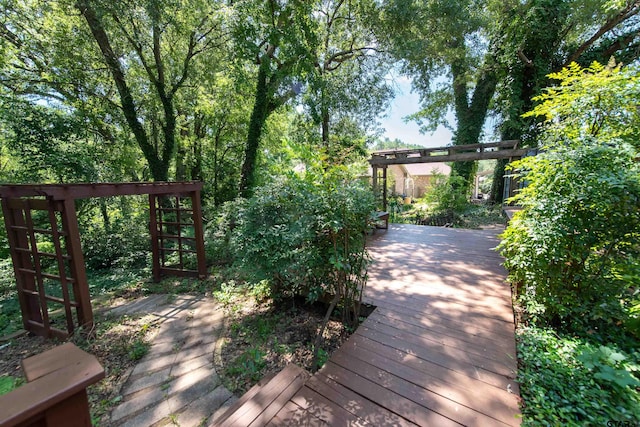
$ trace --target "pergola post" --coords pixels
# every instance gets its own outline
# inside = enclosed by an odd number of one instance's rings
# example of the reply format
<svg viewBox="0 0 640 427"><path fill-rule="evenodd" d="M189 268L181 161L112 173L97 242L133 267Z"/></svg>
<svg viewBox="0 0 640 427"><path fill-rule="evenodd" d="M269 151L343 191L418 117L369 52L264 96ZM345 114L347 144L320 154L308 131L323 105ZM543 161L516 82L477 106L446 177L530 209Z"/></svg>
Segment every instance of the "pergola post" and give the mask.
<svg viewBox="0 0 640 427"><path fill-rule="evenodd" d="M80 236L74 199L67 199L63 200L62 219L63 230L66 232L66 248L68 256L70 257L69 264L73 281L73 289L77 305L76 309L79 325L87 330L93 329L93 315L88 282L86 274L84 258L81 246ZM64 278L65 272L60 270L60 276Z"/></svg>
<svg viewBox="0 0 640 427"><path fill-rule="evenodd" d="M41 324L43 321L39 301L37 295L37 289L34 275L24 274L20 271L23 266L31 266L31 257L28 251L18 249L20 248L29 248L29 242L26 232L20 232L26 229L26 224L24 218L22 209L17 209L17 205L22 205L23 201L19 199L2 198L2 206L12 262L18 291L18 298L21 309L24 330L30 330L30 319Z"/></svg>
<svg viewBox="0 0 640 427"><path fill-rule="evenodd" d="M383 211L387 211L387 165L383 165Z"/></svg>
<svg viewBox="0 0 640 427"><path fill-rule="evenodd" d="M159 232L157 214L157 196L154 194L149 194L149 204L150 220L149 227L151 239L152 255L152 273L154 282L158 283L161 279L160 269L161 263L160 258L161 256L160 251Z"/></svg>
<svg viewBox="0 0 640 427"><path fill-rule="evenodd" d="M129 195L149 195L150 215L150 229L153 257L153 278L158 282L163 274L169 275L206 277L206 266L200 193L203 184L199 182L157 182L153 183L113 183L29 185L13 184L0 185L0 194L16 281L24 329L41 336L65 338L72 334L77 326L92 329L94 321L75 205L75 199ZM161 204L161 197L175 196L175 208L171 203ZM165 266L166 257L178 259L177 265ZM61 329L58 319L62 313L65 317L66 330ZM46 221L41 215L32 216L32 211L47 211ZM191 201L191 206L182 206L181 198ZM193 228L193 236L183 229ZM74 307L76 315L75 322L72 315ZM195 259L197 269L190 263ZM55 251L46 250L51 245Z"/></svg>
<svg viewBox="0 0 640 427"><path fill-rule="evenodd" d="M191 197L193 216L194 236L196 240L196 252L198 268L198 277L202 279L206 278L207 273L205 251L203 221L200 191L198 190L191 193Z"/></svg>

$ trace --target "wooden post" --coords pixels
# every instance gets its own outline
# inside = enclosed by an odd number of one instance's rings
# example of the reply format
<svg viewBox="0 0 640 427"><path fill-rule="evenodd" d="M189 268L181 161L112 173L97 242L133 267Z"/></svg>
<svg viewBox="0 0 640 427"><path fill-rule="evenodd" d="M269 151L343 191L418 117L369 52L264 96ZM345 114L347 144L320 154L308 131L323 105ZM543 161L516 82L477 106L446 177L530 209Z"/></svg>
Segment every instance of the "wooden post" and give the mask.
<svg viewBox="0 0 640 427"><path fill-rule="evenodd" d="M387 211L387 165L384 165L383 168L383 211Z"/></svg>
<svg viewBox="0 0 640 427"><path fill-rule="evenodd" d="M194 231L194 235L196 240L196 246L198 270L198 277L202 279L206 278L207 272L205 250L203 233L202 210L201 204L200 191L191 192L192 210Z"/></svg>
<svg viewBox="0 0 640 427"><path fill-rule="evenodd" d="M149 227L151 236L152 254L152 269L154 282L159 282L161 278L160 269L160 259L159 234L157 219L157 199L156 195L150 194L149 197L150 219Z"/></svg>
<svg viewBox="0 0 640 427"><path fill-rule="evenodd" d="M30 321L42 324L43 320L37 295L33 294L37 291L34 275L23 273L21 269L32 269L31 258L27 251L29 244L23 212L26 207L24 201L20 199L8 198L2 198L2 206L12 262L17 286L19 303L21 307L23 326L26 331L31 330Z"/></svg>
<svg viewBox="0 0 640 427"><path fill-rule="evenodd" d="M69 262L73 281L73 287L75 298L78 304L77 309L78 324L87 330L93 329L93 316L89 290L81 244L74 199L64 199L62 209L62 223L63 229L66 233L66 248L70 258Z"/></svg>

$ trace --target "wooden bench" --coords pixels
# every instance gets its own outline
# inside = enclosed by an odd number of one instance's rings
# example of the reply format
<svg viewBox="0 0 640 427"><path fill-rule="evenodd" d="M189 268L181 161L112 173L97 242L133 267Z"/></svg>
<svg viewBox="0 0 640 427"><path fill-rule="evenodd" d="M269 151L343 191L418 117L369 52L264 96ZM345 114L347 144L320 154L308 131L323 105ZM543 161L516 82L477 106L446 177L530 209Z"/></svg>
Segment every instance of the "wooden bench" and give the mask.
<svg viewBox="0 0 640 427"><path fill-rule="evenodd" d="M389 213L390 212L383 211L379 211L374 213L374 219L375 227L377 228L384 229L388 229ZM380 225L379 222L384 222L384 225Z"/></svg>
<svg viewBox="0 0 640 427"><path fill-rule="evenodd" d="M88 427L92 426L86 390L90 386L106 376L104 370L95 357L81 350L72 343L67 343L22 361L22 367L28 383L0 397L0 426L7 427L45 426L50 427Z"/></svg>
<svg viewBox="0 0 640 427"><path fill-rule="evenodd" d="M214 421L213 425L221 427L261 427L269 423L278 412L282 409L304 384L310 376L308 372L294 364L289 364L279 373L272 377L265 377L233 404L219 417Z"/></svg>

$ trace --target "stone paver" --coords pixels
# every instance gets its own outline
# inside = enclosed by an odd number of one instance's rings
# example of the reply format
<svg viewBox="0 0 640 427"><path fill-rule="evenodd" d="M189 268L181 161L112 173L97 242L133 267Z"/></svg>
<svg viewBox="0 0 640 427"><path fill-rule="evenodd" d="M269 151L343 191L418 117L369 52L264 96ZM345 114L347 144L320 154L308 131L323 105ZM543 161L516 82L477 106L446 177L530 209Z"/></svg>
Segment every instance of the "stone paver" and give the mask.
<svg viewBox="0 0 640 427"><path fill-rule="evenodd" d="M148 354L134 367L121 391L122 401L111 411L111 425L125 427L173 425L195 427L211 421L236 399L221 383L214 367L214 353L224 320L223 311L209 298L186 295L176 296L152 295L113 309L109 312L116 316L139 314L152 314L160 325L160 329L152 341Z"/></svg>

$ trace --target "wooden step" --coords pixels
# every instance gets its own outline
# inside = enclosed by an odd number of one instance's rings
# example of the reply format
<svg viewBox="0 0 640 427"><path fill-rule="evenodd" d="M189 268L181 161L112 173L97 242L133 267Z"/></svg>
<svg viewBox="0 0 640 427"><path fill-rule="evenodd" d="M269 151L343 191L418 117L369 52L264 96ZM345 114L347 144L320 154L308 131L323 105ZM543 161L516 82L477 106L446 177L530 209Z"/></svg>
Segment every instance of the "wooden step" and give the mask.
<svg viewBox="0 0 640 427"><path fill-rule="evenodd" d="M254 427L265 426L287 403L304 384L310 376L308 372L294 364L289 364L278 374L269 378L264 378L232 405L218 418L214 421L213 426L228 427L234 426L243 427Z"/></svg>

